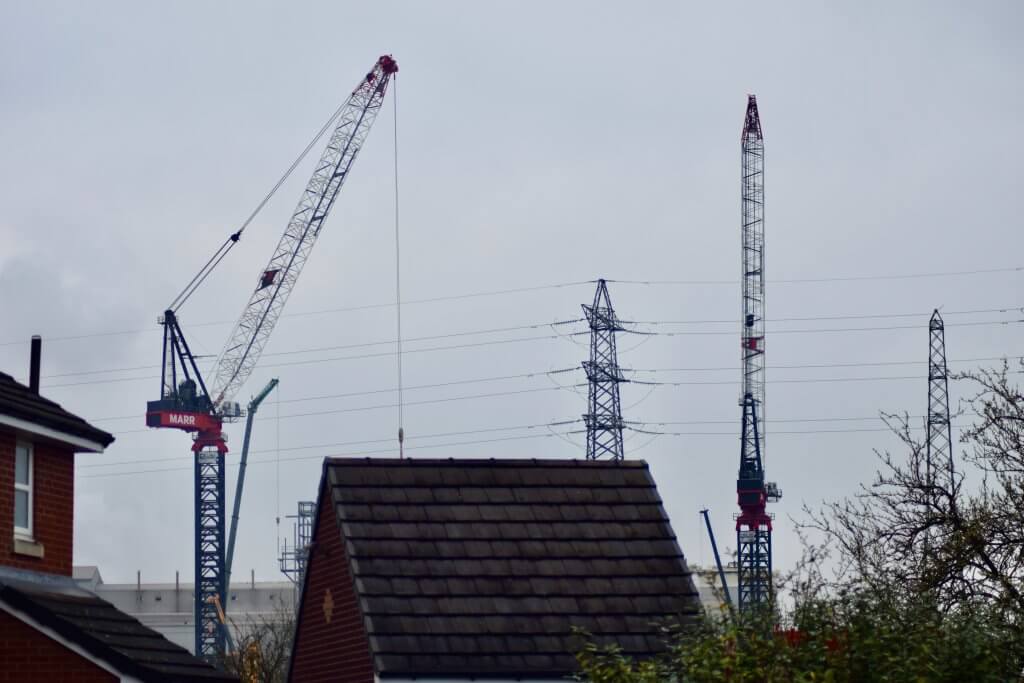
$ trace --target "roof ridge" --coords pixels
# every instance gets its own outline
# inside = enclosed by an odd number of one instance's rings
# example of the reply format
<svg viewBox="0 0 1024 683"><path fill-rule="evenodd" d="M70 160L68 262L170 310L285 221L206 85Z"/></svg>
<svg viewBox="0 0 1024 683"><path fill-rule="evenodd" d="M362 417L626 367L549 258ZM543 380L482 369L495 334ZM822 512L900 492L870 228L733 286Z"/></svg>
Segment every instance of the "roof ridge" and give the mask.
<svg viewBox="0 0 1024 683"><path fill-rule="evenodd" d="M644 459L614 460L592 460L572 458L470 458L457 457L439 458L385 458L329 456L324 459L327 464L335 466L358 466L369 465L377 467L468 466L505 467L539 466L546 467L564 467L648 468L649 464Z"/></svg>

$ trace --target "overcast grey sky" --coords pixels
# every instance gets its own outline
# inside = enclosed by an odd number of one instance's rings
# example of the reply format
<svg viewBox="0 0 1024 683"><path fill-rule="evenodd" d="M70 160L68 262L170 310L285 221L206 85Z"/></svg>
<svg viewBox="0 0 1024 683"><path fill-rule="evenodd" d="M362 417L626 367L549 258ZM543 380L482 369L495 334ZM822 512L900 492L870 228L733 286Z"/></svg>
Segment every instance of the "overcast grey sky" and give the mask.
<svg viewBox="0 0 1024 683"><path fill-rule="evenodd" d="M766 146L768 474L786 493L776 507L776 565L791 565L800 549L789 519L803 506L850 493L875 470L872 449L895 445L876 418L878 411L924 411L928 313L943 306L950 362L1024 354L1024 324L967 324L1024 319L1024 242L1020 220L1023 84L1020 2L720 3L273 3L7 2L0 6L0 320L0 369L26 379L29 335L44 335L43 393L118 435L106 454L79 456L74 561L99 565L106 580L191 578L193 509L189 441L182 432L144 429L144 402L157 398L160 331L155 319L221 240L231 233L380 54L392 53L402 68L397 82L404 299L415 300L591 280L726 281L722 284L609 285L619 315L629 320L688 323L640 327L686 334L620 338L624 367L661 370L641 377L687 385L623 387L625 416L684 436L629 435L626 455L649 460L683 548L692 561L711 561L697 510L708 505L722 544L732 547L739 418L739 138L747 92L758 94ZM281 380L256 425L235 568L277 579L275 518L315 495L323 455L392 454L397 421L393 343L395 331L394 309L383 305L394 301L393 111L388 99L257 371L238 398L243 402L273 376ZM587 352L580 326L547 327L552 321L577 318L593 284L411 304L404 307L407 447L413 457L583 457L580 425L543 427L584 413L583 373L542 374L578 365ZM285 224L311 170L302 166L180 317L198 353L218 352ZM779 280L882 276L1013 268L1017 271L922 278L789 282ZM418 386L527 373L533 377L414 389ZM530 325L538 328L414 341L423 337ZM243 425L229 427L235 465ZM908 317L822 319L895 314Z"/></svg>

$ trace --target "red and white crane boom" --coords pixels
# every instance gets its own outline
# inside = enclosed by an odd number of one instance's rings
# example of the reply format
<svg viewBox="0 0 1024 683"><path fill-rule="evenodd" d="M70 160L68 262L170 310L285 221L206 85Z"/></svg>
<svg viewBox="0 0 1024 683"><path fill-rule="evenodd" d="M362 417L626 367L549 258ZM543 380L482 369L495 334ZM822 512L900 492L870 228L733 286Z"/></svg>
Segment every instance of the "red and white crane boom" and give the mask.
<svg viewBox="0 0 1024 683"><path fill-rule="evenodd" d="M389 55L380 58L374 68L354 91L341 112L337 126L271 258L259 277L256 288L221 353L213 376L211 396L215 410L232 399L251 374L319 235L325 220L380 110L390 77L397 72L397 64Z"/></svg>
<svg viewBox="0 0 1024 683"><path fill-rule="evenodd" d="M338 111L334 131L267 266L260 272L256 287L220 355L214 370L209 391L179 324L176 311L188 300L239 239L244 227L230 236L172 303L161 319L164 329L161 399L147 403L147 426L173 428L195 433L192 449L195 455L195 477L196 655L214 658L224 651L225 627L218 613L224 604L227 590L224 552L225 510L224 454L228 451L222 431L223 422L237 419L242 413L233 398L251 374L313 248L326 219L379 112L390 81L399 68L392 56L381 56Z"/></svg>

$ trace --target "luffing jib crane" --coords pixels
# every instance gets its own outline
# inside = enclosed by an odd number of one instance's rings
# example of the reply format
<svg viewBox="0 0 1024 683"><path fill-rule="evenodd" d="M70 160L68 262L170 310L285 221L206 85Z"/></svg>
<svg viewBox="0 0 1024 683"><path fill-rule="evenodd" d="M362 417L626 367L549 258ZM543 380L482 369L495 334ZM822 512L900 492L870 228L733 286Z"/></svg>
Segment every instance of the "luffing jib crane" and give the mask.
<svg viewBox="0 0 1024 683"><path fill-rule="evenodd" d="M780 499L781 493L774 483L766 482L763 460L764 378L764 193L763 176L764 148L756 98L749 95L741 139L742 159L741 192L742 232L742 297L741 346L742 386L740 404L742 412L741 450L737 484L737 500L741 513L736 517L738 582L738 607L742 612L772 601L772 517L766 510L766 502Z"/></svg>
<svg viewBox="0 0 1024 683"><path fill-rule="evenodd" d="M253 370L322 229L324 223L382 105L389 81L399 68L393 57L382 55L339 110L336 127L267 266L260 272L254 291L218 359L212 375L212 385L206 384L180 326L177 312L239 239L243 230L232 234L166 310L160 321L164 329L160 399L147 403L146 424L151 427L179 429L194 434L195 486L195 654L212 658L224 651L225 627L218 614L227 594L224 548L225 532L225 491L224 458L227 448L222 426L243 416L239 405L232 400Z"/></svg>

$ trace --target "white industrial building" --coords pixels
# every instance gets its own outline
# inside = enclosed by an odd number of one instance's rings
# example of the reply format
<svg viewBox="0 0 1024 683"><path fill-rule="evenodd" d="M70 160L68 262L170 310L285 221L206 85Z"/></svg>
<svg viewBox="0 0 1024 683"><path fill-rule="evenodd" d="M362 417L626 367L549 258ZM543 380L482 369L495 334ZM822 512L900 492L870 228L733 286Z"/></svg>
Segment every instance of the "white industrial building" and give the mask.
<svg viewBox="0 0 1024 683"><path fill-rule="evenodd" d="M169 583L143 583L140 573L135 583L105 583L97 566L75 566L72 571L75 582L174 642L192 652L195 642L193 599L193 583L180 582L176 571L174 581ZM257 582L250 571L248 581L234 582L228 592L226 616L235 634L248 623L279 620L294 611L298 594L295 585L291 581Z"/></svg>
<svg viewBox="0 0 1024 683"><path fill-rule="evenodd" d="M716 567L709 568L698 565L689 565L693 575L694 583L698 591L700 602L706 613L710 615L717 615L727 608L724 593L720 576ZM731 563L723 568L726 582L731 598L735 603L738 595L738 570L735 563Z"/></svg>

